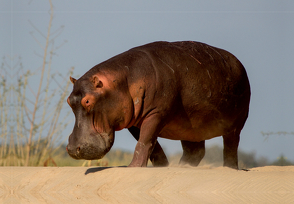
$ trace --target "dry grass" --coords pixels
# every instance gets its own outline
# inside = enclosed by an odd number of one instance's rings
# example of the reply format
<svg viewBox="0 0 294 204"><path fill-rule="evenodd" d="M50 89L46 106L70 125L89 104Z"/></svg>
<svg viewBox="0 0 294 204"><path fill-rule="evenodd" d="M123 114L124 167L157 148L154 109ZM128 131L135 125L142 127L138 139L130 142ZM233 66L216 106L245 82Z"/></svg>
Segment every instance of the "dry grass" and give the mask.
<svg viewBox="0 0 294 204"><path fill-rule="evenodd" d="M48 27L46 32L39 30L31 21L33 32L29 33L40 47L39 53L34 53L33 49L31 54L41 56L40 66L27 69L23 67L21 56L10 56L4 57L0 69L0 161L0 165L5 166L41 166L43 161L55 154L56 147L52 147L57 144L62 145L64 139L62 136L63 131L71 121L67 119L68 113L64 112L64 105L69 92L70 81L61 75L56 68L52 67L52 61L58 50L65 43L57 40L63 30L63 25L54 30L52 23L54 15L53 6L51 0L48 0L50 6ZM67 75L72 75L74 68L70 68Z"/></svg>

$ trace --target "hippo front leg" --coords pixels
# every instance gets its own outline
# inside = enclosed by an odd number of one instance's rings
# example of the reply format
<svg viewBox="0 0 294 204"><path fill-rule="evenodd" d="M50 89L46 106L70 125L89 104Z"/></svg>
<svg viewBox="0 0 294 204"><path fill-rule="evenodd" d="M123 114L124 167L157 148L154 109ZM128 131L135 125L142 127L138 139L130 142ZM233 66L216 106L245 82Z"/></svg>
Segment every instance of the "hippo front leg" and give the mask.
<svg viewBox="0 0 294 204"><path fill-rule="evenodd" d="M169 164L168 160L161 146L157 141L153 150L150 156L150 161L151 161L153 166L156 167L161 167L168 166ZM140 129L136 127L132 126L134 127L132 127L128 129L135 139L138 141L140 136Z"/></svg>
<svg viewBox="0 0 294 204"><path fill-rule="evenodd" d="M140 131L140 136L136 145L134 154L133 159L129 166L130 167L146 167L151 154L155 148L157 141L157 136L161 129L160 124L160 119L154 115L152 115L144 120L141 126Z"/></svg>

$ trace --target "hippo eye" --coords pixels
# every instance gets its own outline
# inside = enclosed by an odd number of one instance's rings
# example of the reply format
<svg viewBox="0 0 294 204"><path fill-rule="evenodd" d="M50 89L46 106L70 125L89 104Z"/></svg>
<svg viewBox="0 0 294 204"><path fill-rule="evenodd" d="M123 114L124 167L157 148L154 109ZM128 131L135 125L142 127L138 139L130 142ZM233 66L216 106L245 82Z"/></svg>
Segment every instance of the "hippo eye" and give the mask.
<svg viewBox="0 0 294 204"><path fill-rule="evenodd" d="M87 100L86 103L87 105L89 102L89 100Z"/></svg>

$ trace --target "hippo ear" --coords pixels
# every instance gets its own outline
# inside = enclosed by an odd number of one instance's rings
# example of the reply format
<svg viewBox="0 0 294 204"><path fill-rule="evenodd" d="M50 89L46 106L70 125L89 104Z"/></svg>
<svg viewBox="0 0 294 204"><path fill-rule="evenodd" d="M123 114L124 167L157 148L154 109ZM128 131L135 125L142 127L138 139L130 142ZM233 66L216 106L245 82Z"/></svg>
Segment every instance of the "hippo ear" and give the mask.
<svg viewBox="0 0 294 204"><path fill-rule="evenodd" d="M92 79L92 81L94 85L94 87L98 88L102 88L103 86L102 80L101 82L98 77L99 76L94 75Z"/></svg>
<svg viewBox="0 0 294 204"><path fill-rule="evenodd" d="M73 79L70 75L70 80L74 85L76 81L76 80L74 77Z"/></svg>

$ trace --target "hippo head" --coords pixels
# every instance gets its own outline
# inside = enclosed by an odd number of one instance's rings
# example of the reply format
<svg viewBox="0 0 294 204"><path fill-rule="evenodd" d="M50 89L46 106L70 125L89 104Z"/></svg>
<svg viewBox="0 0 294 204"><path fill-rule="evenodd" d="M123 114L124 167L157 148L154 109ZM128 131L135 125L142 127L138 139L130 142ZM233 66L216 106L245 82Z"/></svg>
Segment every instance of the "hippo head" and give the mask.
<svg viewBox="0 0 294 204"><path fill-rule="evenodd" d="M133 105L131 96L128 93L128 91L125 80L119 80L118 76L103 74L94 74L91 70L77 80L71 77L69 78L74 85L73 90L67 100L68 103L72 109L75 116L75 123L73 131L69 137L67 148L68 154L75 159L84 159L88 160L101 159L111 148L114 142L114 133L116 130L120 130L128 126L132 118Z"/></svg>
<svg viewBox="0 0 294 204"><path fill-rule="evenodd" d="M77 80L71 77L69 78L74 85L73 90L67 100L68 103L72 109L76 119L73 131L69 137L67 148L68 154L75 159L87 159L85 160L101 159L112 147L114 140L114 128L107 117L107 109L103 104L107 103L107 99L105 99L107 92L104 88L102 83L97 76L94 77L82 77Z"/></svg>

